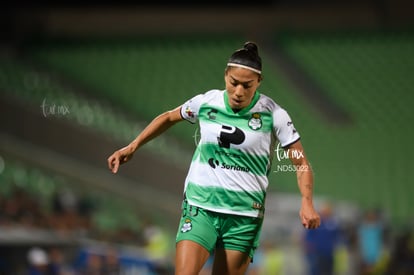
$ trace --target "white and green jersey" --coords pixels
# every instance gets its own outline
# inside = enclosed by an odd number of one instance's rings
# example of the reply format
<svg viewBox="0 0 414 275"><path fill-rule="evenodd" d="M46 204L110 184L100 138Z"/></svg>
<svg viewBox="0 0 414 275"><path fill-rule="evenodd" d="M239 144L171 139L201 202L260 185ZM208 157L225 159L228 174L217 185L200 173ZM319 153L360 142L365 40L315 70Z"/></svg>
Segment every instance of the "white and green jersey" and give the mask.
<svg viewBox="0 0 414 275"><path fill-rule="evenodd" d="M211 90L205 93L195 96L182 105L181 110L182 117L192 123L199 122L200 134L201 138L195 151L188 174L186 178L184 191L189 204L213 211L223 213L255 217L263 216L266 191L268 184L267 176L270 171L273 154L276 141L280 142L281 146L286 146L296 141L300 138L287 112L267 96L256 92L250 105L235 113L229 105L227 92L222 90Z"/></svg>

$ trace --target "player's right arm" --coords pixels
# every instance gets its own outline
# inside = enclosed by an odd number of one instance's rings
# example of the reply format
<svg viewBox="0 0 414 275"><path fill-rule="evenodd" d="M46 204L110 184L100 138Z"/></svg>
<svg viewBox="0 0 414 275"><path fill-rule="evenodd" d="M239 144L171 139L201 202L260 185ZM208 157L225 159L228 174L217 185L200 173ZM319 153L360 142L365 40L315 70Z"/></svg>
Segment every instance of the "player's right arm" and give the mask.
<svg viewBox="0 0 414 275"><path fill-rule="evenodd" d="M107 160L108 166L112 173L117 173L120 165L130 160L135 152L137 150L143 145L158 136L164 132L176 123L183 120L180 112L181 106L161 114L151 121L143 131L128 145L114 152Z"/></svg>

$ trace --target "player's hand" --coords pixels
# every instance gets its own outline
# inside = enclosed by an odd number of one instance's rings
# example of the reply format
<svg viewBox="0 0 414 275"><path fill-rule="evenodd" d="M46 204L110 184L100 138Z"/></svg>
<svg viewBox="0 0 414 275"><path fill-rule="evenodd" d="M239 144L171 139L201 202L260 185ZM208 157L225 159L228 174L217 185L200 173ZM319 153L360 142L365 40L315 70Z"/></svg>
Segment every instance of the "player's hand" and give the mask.
<svg viewBox="0 0 414 275"><path fill-rule="evenodd" d="M113 153L107 160L108 166L112 173L117 173L118 170L120 165L128 161L133 157L133 153L131 153L131 151L128 147L124 147L124 148L118 150Z"/></svg>
<svg viewBox="0 0 414 275"><path fill-rule="evenodd" d="M315 229L319 227L321 222L319 214L316 212L313 206L306 203L302 203L301 209L299 214L300 216L301 221L303 225L306 229Z"/></svg>

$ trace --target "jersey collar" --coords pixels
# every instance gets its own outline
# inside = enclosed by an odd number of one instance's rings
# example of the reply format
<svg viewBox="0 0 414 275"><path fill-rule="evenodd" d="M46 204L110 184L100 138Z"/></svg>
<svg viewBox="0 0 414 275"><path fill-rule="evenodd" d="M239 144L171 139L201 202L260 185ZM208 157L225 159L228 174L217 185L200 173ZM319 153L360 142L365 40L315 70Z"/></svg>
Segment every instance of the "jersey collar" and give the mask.
<svg viewBox="0 0 414 275"><path fill-rule="evenodd" d="M260 96L260 94L257 90L254 95L250 104L246 107L242 109L238 112L236 113L242 115L247 113L257 102ZM224 103L228 112L234 113L228 102L228 95L226 90L224 90Z"/></svg>

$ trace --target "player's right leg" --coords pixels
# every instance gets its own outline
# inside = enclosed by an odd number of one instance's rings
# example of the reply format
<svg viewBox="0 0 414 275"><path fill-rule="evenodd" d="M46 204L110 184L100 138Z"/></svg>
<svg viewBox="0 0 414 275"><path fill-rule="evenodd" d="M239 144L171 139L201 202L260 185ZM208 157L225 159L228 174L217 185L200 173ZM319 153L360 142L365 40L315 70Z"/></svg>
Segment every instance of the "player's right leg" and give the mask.
<svg viewBox="0 0 414 275"><path fill-rule="evenodd" d="M210 211L206 211L198 207L191 206L184 200L182 210L183 210L178 229L176 239L176 254L175 261L176 275L198 275L215 247L217 239L217 231L215 227L215 221L213 216Z"/></svg>
<svg viewBox="0 0 414 275"><path fill-rule="evenodd" d="M175 275L198 275L206 262L209 258L210 254L204 247L197 243L189 240L183 240L178 242L176 246L175 267Z"/></svg>

